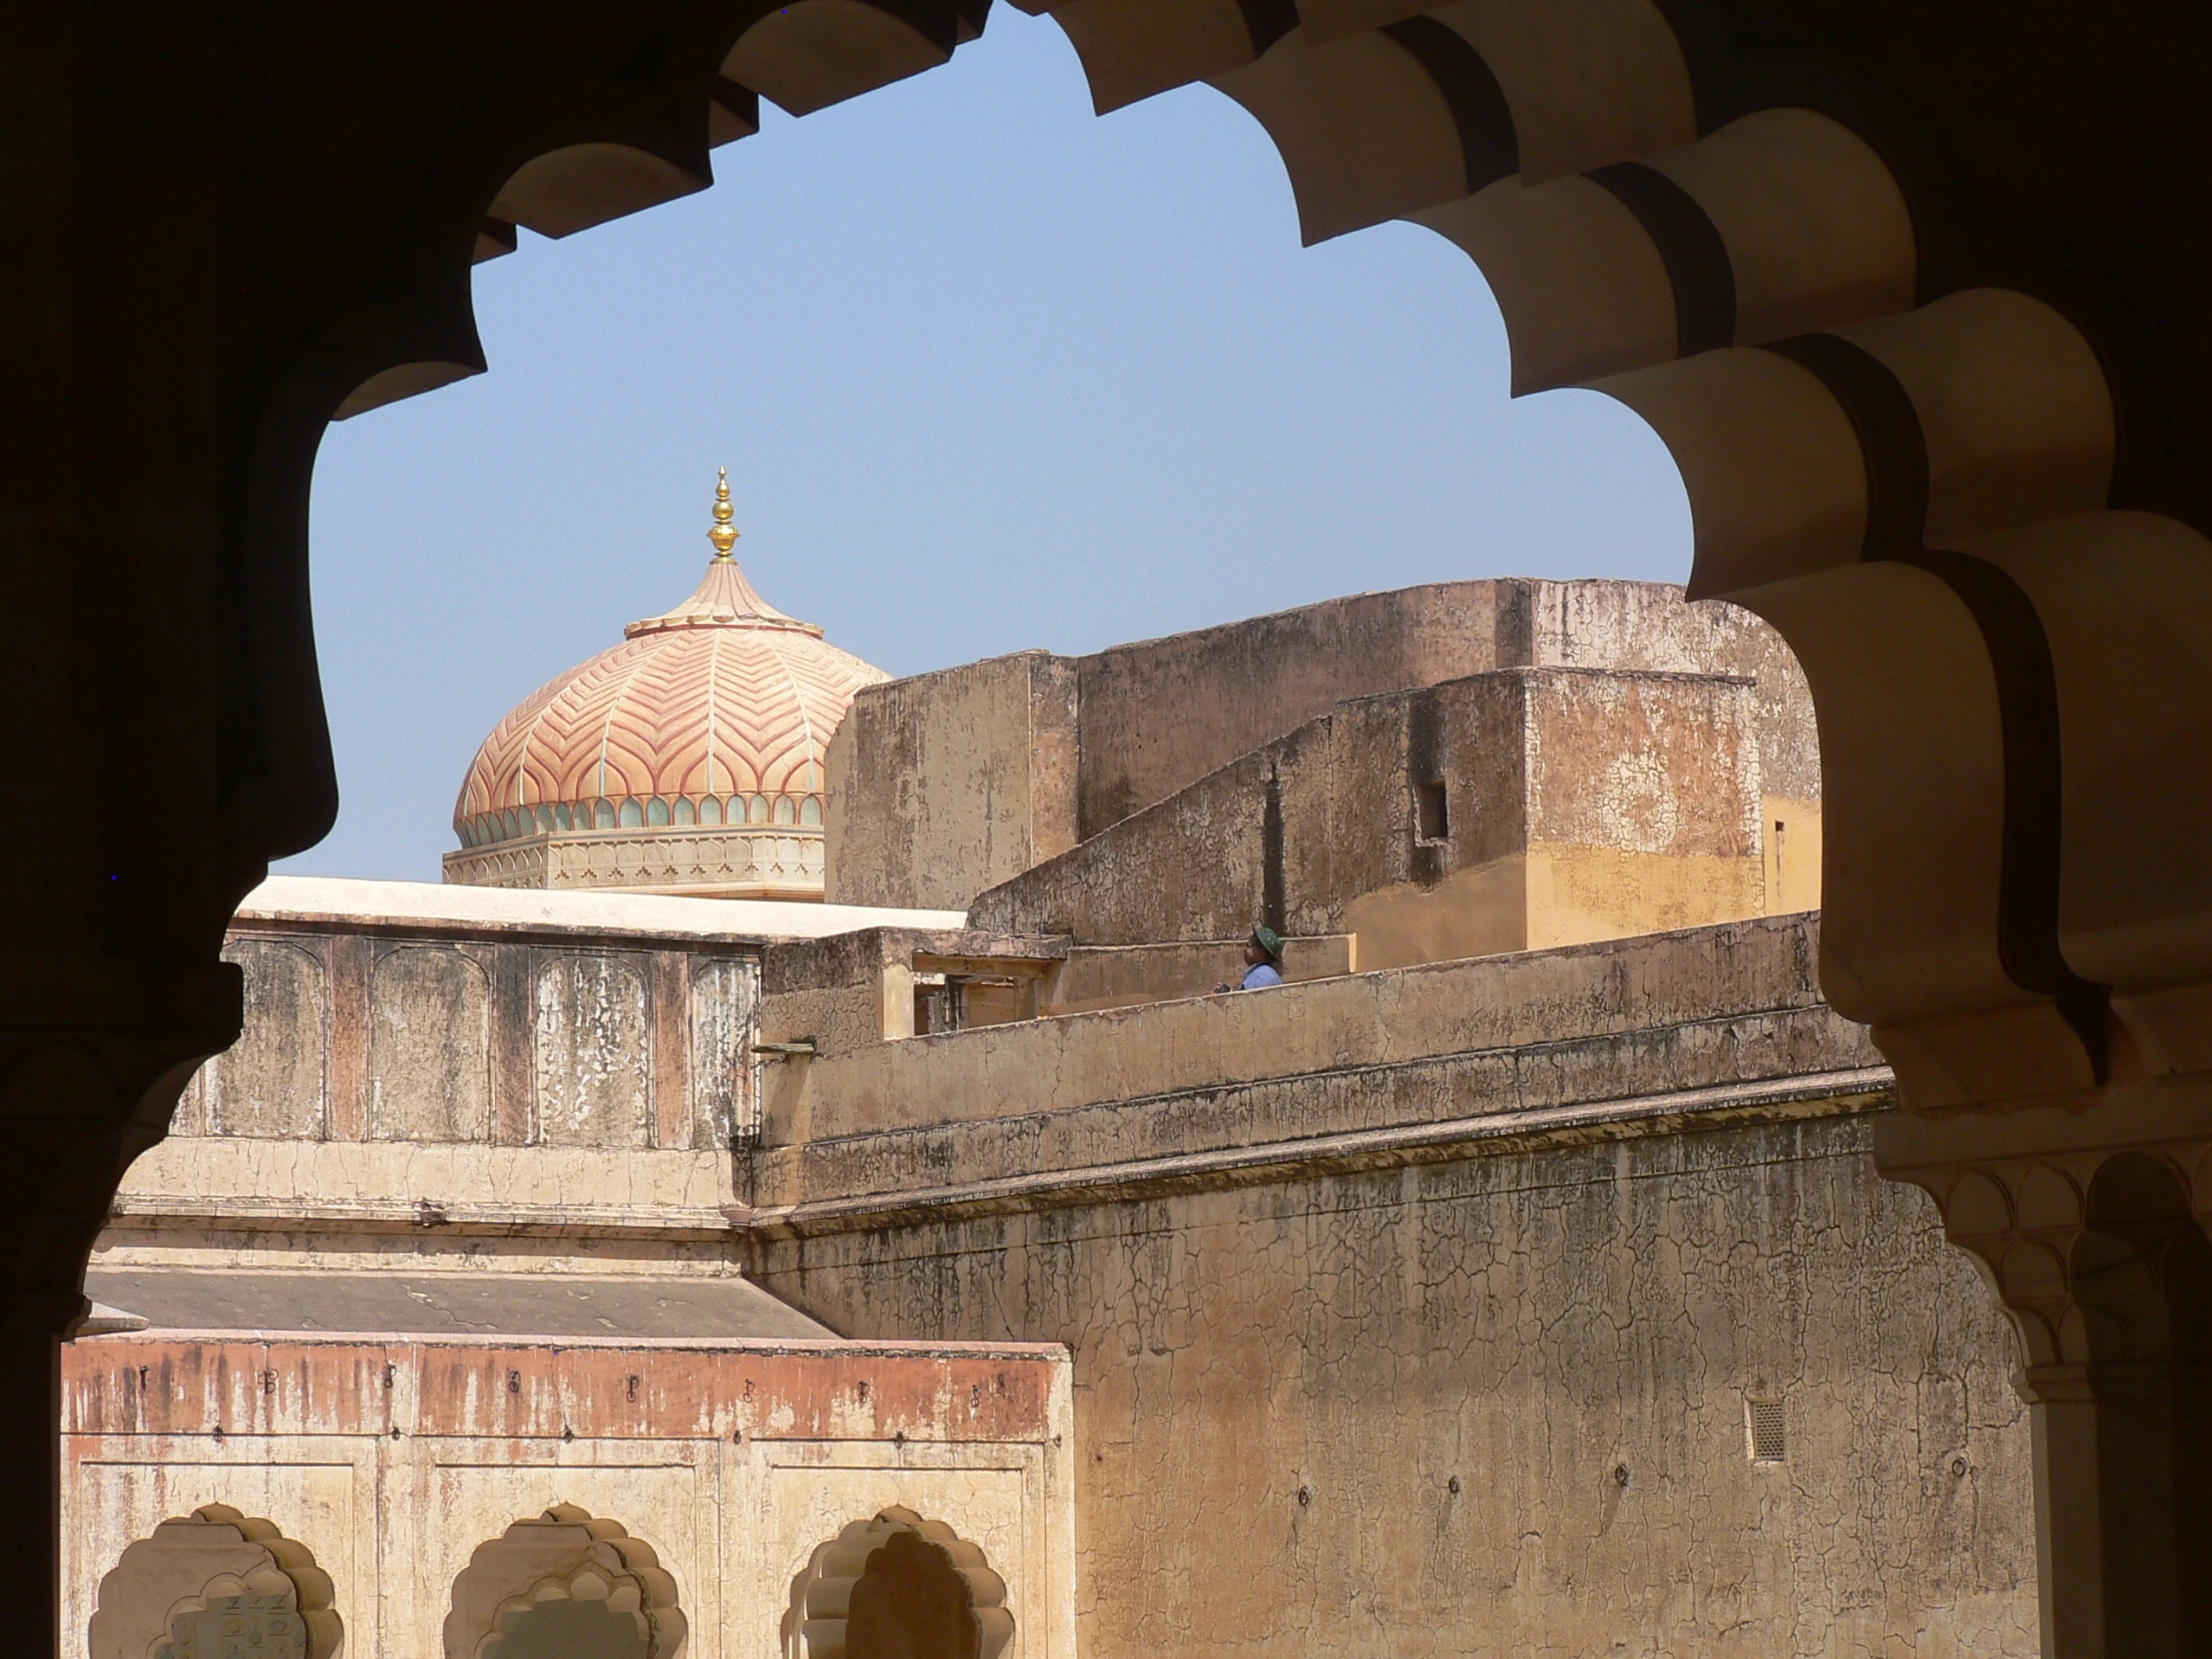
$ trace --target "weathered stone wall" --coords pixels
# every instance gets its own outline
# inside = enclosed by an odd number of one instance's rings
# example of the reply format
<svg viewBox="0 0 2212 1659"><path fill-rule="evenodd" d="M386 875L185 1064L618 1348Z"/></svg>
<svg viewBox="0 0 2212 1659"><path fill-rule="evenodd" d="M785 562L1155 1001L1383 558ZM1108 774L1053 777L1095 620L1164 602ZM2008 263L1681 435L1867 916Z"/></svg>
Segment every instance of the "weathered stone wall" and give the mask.
<svg viewBox="0 0 2212 1659"><path fill-rule="evenodd" d="M1817 844L1819 759L1810 694L1782 639L1748 612L1723 604L1686 604L1681 589L1664 584L1516 579L1441 584L1350 597L1072 659L1031 652L863 690L830 750L830 897L850 902L963 906L978 893L1168 798L1348 701L1518 667L1722 674L1757 680L1752 721L1774 805Z"/></svg>
<svg viewBox="0 0 2212 1659"><path fill-rule="evenodd" d="M247 974L246 1027L239 1044L201 1069L176 1109L175 1135L685 1150L724 1147L751 1105L750 1037L759 978L758 949L732 945L721 952L654 948L648 940L511 941L419 931L407 938L272 922L235 929L224 952Z"/></svg>
<svg viewBox="0 0 2212 1659"><path fill-rule="evenodd" d="M1768 791L1780 797L1817 801L1821 795L1820 753L1810 691L1800 667L1781 635L1748 610L1722 601L1685 602L1682 589L1666 584L1602 580L1523 583L1526 633L1518 655L1501 661L1537 666L1729 675L1753 681L1758 747Z"/></svg>
<svg viewBox="0 0 2212 1659"><path fill-rule="evenodd" d="M770 1081L746 1235L751 1278L845 1334L1061 1341L1074 1355L1082 1643L1089 1659L1148 1653L1679 1654L2031 1655L2037 1646L2029 1434L2000 1315L1921 1194L1880 1181L1866 1152L1889 1082L1864 1032L1825 1008L1814 986L1817 925L1801 916L891 1043ZM1783 1457L1752 1458L1751 1403L1781 1403Z"/></svg>
<svg viewBox="0 0 2212 1659"><path fill-rule="evenodd" d="M1875 1176L1861 1118L1538 1150L1431 1166L818 1238L781 1247L758 1264L760 1282L846 1333L1057 1340L1074 1352L1083 1649L1088 1659L1158 1652L1582 1656L1610 1652L1849 1656L2033 1654L2037 1642L2028 1427L2009 1382L2008 1334L1968 1261L1946 1247L1926 1197ZM1784 1401L1787 1460L1757 1464L1747 1455L1746 1400Z"/></svg>
<svg viewBox="0 0 2212 1659"><path fill-rule="evenodd" d="M1033 650L861 690L832 739L826 757L826 898L831 903L917 905L963 909L973 894L1075 844L1077 676L1071 663Z"/></svg>
<svg viewBox="0 0 2212 1659"><path fill-rule="evenodd" d="M259 1228L461 1224L505 1228L640 1226L657 1233L720 1232L731 1193L731 1147L755 1117L761 947L770 940L814 937L878 922L956 923L958 914L605 893L526 893L462 886L276 878L250 898L225 948L245 977L245 1030L237 1045L202 1068L182 1095L169 1137L132 1165L116 1206L125 1223L172 1227L216 1220Z"/></svg>
<svg viewBox="0 0 2212 1659"><path fill-rule="evenodd" d="M1165 638L1119 646L1076 661L1081 691L1080 835L1090 836L1350 698L1434 684L1516 661L1509 637L1511 605L1528 583L1469 581L1356 595Z"/></svg>
<svg viewBox="0 0 2212 1659"><path fill-rule="evenodd" d="M1238 938L1261 919L1290 934L1357 933L1362 966L1391 966L1702 924L1770 910L1761 852L1762 777L1753 686L1740 678L1673 673L1513 669L1348 702L973 900L971 922L1000 931L1067 931L1088 944ZM1419 793L1436 790L1441 823L1426 823Z"/></svg>

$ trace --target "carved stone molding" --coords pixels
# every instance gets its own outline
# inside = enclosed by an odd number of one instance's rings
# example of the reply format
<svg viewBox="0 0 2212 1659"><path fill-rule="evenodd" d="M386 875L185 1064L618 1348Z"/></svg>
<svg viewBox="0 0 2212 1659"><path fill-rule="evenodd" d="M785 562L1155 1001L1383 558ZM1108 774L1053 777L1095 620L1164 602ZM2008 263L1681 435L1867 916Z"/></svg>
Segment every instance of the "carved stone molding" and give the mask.
<svg viewBox="0 0 2212 1659"><path fill-rule="evenodd" d="M2146 1323L2145 1295L2162 1300L2212 1222L2212 1086L2157 1079L2134 1089L2109 1091L2089 1105L1946 1113L1898 1112L1877 1127L1876 1161L1885 1175L1923 1187L1936 1200L1949 1241L1971 1255L2019 1333L2022 1365L2031 1377L2042 1367L2172 1359L2170 1343Z"/></svg>
<svg viewBox="0 0 2212 1659"><path fill-rule="evenodd" d="M2054 1368L2169 1362L2177 1357L2170 1317L2176 1302L2203 1294L2197 1277L2212 1216L2212 1111L2197 1091L2176 1086L2125 1092L2076 1111L2053 1108L1934 1116L1901 1111L1877 1129L1876 1160L1885 1175L1921 1186L1936 1198L1949 1241L1968 1253L1999 1299L2018 1334L2024 1379L2033 1397L2039 1382L2062 1387Z"/></svg>

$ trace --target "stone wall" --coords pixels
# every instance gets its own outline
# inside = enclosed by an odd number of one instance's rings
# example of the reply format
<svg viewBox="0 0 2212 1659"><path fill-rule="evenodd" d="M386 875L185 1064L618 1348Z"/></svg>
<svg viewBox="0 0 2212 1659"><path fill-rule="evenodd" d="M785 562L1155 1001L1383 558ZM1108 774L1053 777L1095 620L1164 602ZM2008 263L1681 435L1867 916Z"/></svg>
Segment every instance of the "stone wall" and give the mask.
<svg viewBox="0 0 2212 1659"><path fill-rule="evenodd" d="M1608 581L1548 582L1518 579L1440 584L1347 598L1070 659L1028 652L862 690L830 752L829 896L853 903L966 906L975 895L1169 798L1347 702L1516 667L1723 675L1755 681L1748 717L1771 797L1761 816L1796 825L1798 855L1785 864L1805 876L1789 907L1817 904L1819 761L1809 690L1785 644L1756 617L1731 605L1687 604L1676 586Z"/></svg>
<svg viewBox="0 0 2212 1659"><path fill-rule="evenodd" d="M1763 785L1755 685L1741 678L1669 673L1517 668L1349 702L973 900L973 924L1008 932L1068 932L1086 944L1239 938L1263 918L1286 935L1357 933L1360 965L1377 968L1656 931L1770 912L1774 907L1761 852Z"/></svg>
<svg viewBox="0 0 2212 1659"><path fill-rule="evenodd" d="M1077 676L1074 665L1041 652L1025 652L861 690L832 739L826 757L826 898L832 903L964 908L973 894L1075 844Z"/></svg>
<svg viewBox="0 0 2212 1659"><path fill-rule="evenodd" d="M1468 581L1357 595L1192 632L1110 648L1075 662L1081 693L1078 825L1084 838L1155 803L1349 698L1435 684L1514 661L1513 612L1528 583Z"/></svg>
<svg viewBox="0 0 2212 1659"><path fill-rule="evenodd" d="M1156 1652L1580 1656L1596 1653L2024 1656L2037 1650L2029 1433L2001 1316L1922 1194L1878 1179L1866 1151L1890 1084L1863 1030L1835 1017L1814 991L1815 924L1792 917L914 1040L772 1079L753 1175L749 1273L843 1333L1060 1341L1074 1355L1081 1642L1088 1659Z"/></svg>
<svg viewBox="0 0 2212 1659"><path fill-rule="evenodd" d="M642 939L505 941L425 930L403 937L272 921L234 928L224 954L246 973L248 1018L240 1043L201 1069L176 1110L174 1134L316 1141L397 1141L688 1150L724 1146L751 1109L751 1068L744 1047L758 993L758 948L734 943L721 953L662 948Z"/></svg>
<svg viewBox="0 0 2212 1659"><path fill-rule="evenodd" d="M436 1217L506 1228L636 1225L658 1233L719 1233L731 1195L731 1148L755 1119L761 950L770 940L804 938L884 921L945 924L958 914L610 893L524 893L463 886L277 878L256 892L232 929L225 952L245 973L245 1030L237 1045L202 1068L182 1095L169 1137L133 1164L116 1205L121 1222L169 1227L197 1218L259 1227L428 1224Z"/></svg>

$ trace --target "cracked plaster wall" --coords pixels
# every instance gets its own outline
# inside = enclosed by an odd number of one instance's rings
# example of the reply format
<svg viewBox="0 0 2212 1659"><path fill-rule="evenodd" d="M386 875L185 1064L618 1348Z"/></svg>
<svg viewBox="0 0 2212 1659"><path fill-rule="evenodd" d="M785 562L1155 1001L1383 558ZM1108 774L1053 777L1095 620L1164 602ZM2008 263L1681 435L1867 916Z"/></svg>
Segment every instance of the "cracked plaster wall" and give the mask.
<svg viewBox="0 0 2212 1659"><path fill-rule="evenodd" d="M1556 668L1727 675L1757 680L1751 720L1769 791L1805 821L1820 796L1818 745L1807 684L1782 638L1749 612L1725 603L1689 603L1676 585L1598 580L1554 582L1518 578L1437 584L1351 596L1069 659L1031 651L861 690L828 753L827 881L832 901L964 907L976 895L1170 798L1344 703L1509 668Z"/></svg>
<svg viewBox="0 0 2212 1659"><path fill-rule="evenodd" d="M1759 687L1729 675L1521 667L1350 701L973 899L971 925L1009 933L1069 932L1084 942L1115 945L1238 938L1265 916L1289 936L1358 932L1362 966L1392 966L1692 926L1775 911L1763 862ZM1433 785L1448 807L1437 824L1415 795ZM1803 823L1818 816L1818 802L1789 809Z"/></svg>
<svg viewBox="0 0 2212 1659"><path fill-rule="evenodd" d="M1164 1652L1456 1655L2026 1655L2037 1651L2028 1418L2009 1385L2009 1336L1964 1257L1947 1249L1925 1195L1881 1181L1868 1160L1866 1115L1532 1150L1394 1170L798 1240L767 1247L759 1282L850 1336L1054 1340L1075 1354L1080 1629L1086 1659ZM1746 1393L1786 1400L1788 1460L1755 1464L1747 1453Z"/></svg>

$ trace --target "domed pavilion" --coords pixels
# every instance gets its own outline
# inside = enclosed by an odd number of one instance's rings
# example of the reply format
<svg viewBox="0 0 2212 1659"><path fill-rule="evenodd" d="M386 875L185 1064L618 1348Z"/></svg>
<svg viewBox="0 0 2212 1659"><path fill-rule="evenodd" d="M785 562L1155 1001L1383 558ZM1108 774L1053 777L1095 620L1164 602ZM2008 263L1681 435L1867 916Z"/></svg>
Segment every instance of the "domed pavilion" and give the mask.
<svg viewBox="0 0 2212 1659"><path fill-rule="evenodd" d="M820 900L824 890L824 751L857 690L890 676L825 641L823 628L782 614L760 597L731 555L738 538L725 468L713 510L713 556L697 592L671 611L628 625L623 642L550 682L508 714L481 746L461 788L453 822L462 845L443 859L447 882L530 888L610 887L701 896Z"/></svg>

